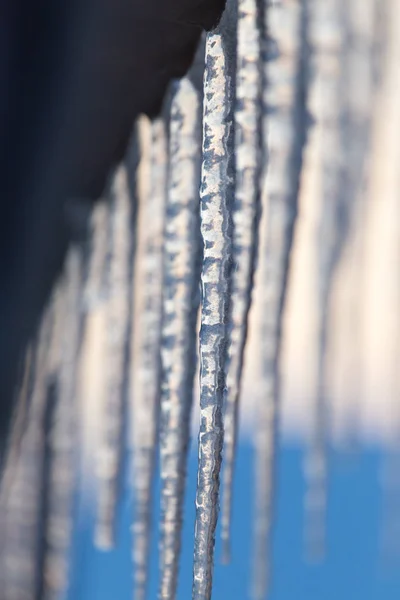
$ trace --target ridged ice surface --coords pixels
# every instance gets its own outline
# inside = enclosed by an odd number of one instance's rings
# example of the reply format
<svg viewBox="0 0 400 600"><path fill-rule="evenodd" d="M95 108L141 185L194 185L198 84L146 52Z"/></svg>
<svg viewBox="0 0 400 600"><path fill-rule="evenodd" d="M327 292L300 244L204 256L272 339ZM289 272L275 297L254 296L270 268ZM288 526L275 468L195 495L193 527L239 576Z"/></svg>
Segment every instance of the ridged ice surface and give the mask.
<svg viewBox="0 0 400 600"><path fill-rule="evenodd" d="M200 193L201 201L201 230L203 245L200 346L200 418L198 480L197 486L193 584L192 600L207 600L211 599L215 533L219 504L219 480L223 439L222 409L225 380L224 368L226 359L229 286L229 277L231 265L231 184L230 162L232 127L232 58L226 44L227 30L222 23L219 29L207 35L204 84L203 125L203 158Z"/></svg>
<svg viewBox="0 0 400 600"><path fill-rule="evenodd" d="M137 120L127 158L116 169L104 196L93 206L71 199L75 243L69 250L64 269L23 359L13 424L0 485L0 600L34 600L68 598L76 502L93 504L96 545L106 551L119 544L114 531L127 470L132 494L133 598L146 600L151 539L153 528L159 529L159 600L177 600L191 415L199 410L198 467L194 534L193 600L210 600L213 593L214 547L219 506L221 465L223 469L221 533L223 558L229 560L239 399L254 451L253 521L239 510L235 516L254 530L251 563L252 598L265 600L271 589L279 424L281 415L311 426L305 466L305 528L309 557L324 556L328 469L327 451L339 395L345 404L353 394L353 423L370 418L368 399L374 392L389 409L382 409L394 431L385 482L388 528L382 532L392 551L398 549L398 431L397 390L400 279L396 259L399 254L400 74L400 15L397 0L230 0L220 25L206 36L186 77L171 83L160 118ZM161 523L152 523L153 487L160 458ZM294 361L288 360L294 329L305 336ZM286 408L285 385L292 395ZM341 372L341 393L335 388Z"/></svg>

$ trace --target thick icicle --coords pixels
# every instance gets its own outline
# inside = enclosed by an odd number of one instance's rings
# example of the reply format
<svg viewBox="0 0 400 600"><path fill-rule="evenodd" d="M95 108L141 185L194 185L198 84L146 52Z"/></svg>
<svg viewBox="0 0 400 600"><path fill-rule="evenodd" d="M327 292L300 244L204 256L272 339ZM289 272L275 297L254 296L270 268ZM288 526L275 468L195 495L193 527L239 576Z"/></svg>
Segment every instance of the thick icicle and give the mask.
<svg viewBox="0 0 400 600"><path fill-rule="evenodd" d="M196 517L192 600L207 600L211 599L214 555L215 533L219 503L219 479L223 438L223 428L222 417L227 337L227 323L229 311L229 283L231 264L231 224L230 209L232 204L233 184L232 154L234 49L230 44L234 43L230 34L234 26L235 17L227 7L219 28L207 36L206 47L206 63L204 81L203 130L203 159L200 194L201 198L201 230L204 247L202 274L202 298L200 344L200 420L198 477L196 499Z"/></svg>
<svg viewBox="0 0 400 600"><path fill-rule="evenodd" d="M161 365L160 350L162 310L163 234L167 181L167 144L164 120L156 119L151 125L144 119L140 125L142 148L142 158L139 166L138 217L138 229L137 254L135 264L135 288L133 333L134 337L133 368L131 375L131 397L133 424L133 485L135 505L133 526L134 600L143 600L146 594L151 526L152 490L157 449L160 391L160 369ZM145 143L146 129L149 139Z"/></svg>
<svg viewBox="0 0 400 600"><path fill-rule="evenodd" d="M124 382L125 374L125 356L129 325L129 303L131 226L130 213L131 209L126 170L124 166L119 166L113 181L110 214L110 250L106 275L107 297L107 320L106 347L107 361L105 410L103 420L103 439L99 459L99 473L100 485L96 534L96 543L103 548L109 548L114 544L115 534L115 522L119 488L119 481L123 442Z"/></svg>
<svg viewBox="0 0 400 600"><path fill-rule="evenodd" d="M193 384L196 362L196 327L200 293L199 284L201 257L199 206L200 154L201 115L199 94L188 77L179 83L172 101L170 121L170 146L169 179L165 231L164 278L164 304L161 354L162 358L162 382L160 436L161 478L161 497L162 513L160 527L161 532L160 547L160 577L159 600L175 600L176 596L183 515L183 504L186 475L187 450L189 445L193 392Z"/></svg>
<svg viewBox="0 0 400 600"><path fill-rule="evenodd" d="M226 392L224 404L224 460L223 483L224 488L222 508L221 531L223 546L223 558L226 563L230 560L230 534L234 467L238 421L239 396L243 366L244 348L246 343L248 314L251 300L257 236L261 151L260 119L262 79L261 77L259 13L257 0L238 0L235 124L235 155L236 187L232 215L233 225L232 258L234 266L232 272L229 338L226 383Z"/></svg>
<svg viewBox="0 0 400 600"><path fill-rule="evenodd" d="M255 499L253 596L255 600L264 600L270 583L271 553L271 530L273 515L275 457L279 403L280 361L282 323L288 280L290 255L297 212L299 182L302 165L302 154L306 131L304 71L304 61L306 37L305 24L306 15L303 0L289 0L285 2L268 2L265 23L268 34L268 46L264 56L264 127L263 152L265 170L262 195L263 213L258 278L261 299L259 336L261 360L260 384L262 392L257 405L255 461Z"/></svg>
<svg viewBox="0 0 400 600"><path fill-rule="evenodd" d="M341 72L343 17L339 1L335 0L323 3L314 0L309 3L311 56L310 61L310 112L319 130L321 145L317 160L321 179L320 200L320 211L316 249L318 256L317 291L317 380L314 419L307 462L306 475L308 488L306 494L306 532L307 554L314 559L320 559L325 551L325 524L327 477L327 348L329 302L331 291L334 271L342 244L343 225L343 156L341 144L343 107L341 84Z"/></svg>
<svg viewBox="0 0 400 600"><path fill-rule="evenodd" d="M50 372L49 386L53 386L53 398L49 398L49 402L54 401L49 427L49 464L48 489L43 491L47 497L44 512L45 555L42 587L38 596L44 600L57 600L66 597L68 590L68 566L70 545L73 525L73 510L78 459L79 438L77 434L78 428L79 406L76 400L76 383L82 320L81 304L82 278L82 253L78 248L72 247L67 257L64 279L62 289L64 308L62 315L62 329L53 346L53 350L60 353L57 371L54 375Z"/></svg>

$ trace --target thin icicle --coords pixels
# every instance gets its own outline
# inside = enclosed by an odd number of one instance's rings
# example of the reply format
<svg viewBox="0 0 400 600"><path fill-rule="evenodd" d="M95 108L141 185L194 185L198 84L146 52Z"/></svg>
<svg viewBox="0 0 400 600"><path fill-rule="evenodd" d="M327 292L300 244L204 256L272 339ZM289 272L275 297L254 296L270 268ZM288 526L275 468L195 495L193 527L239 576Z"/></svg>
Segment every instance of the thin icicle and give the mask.
<svg viewBox="0 0 400 600"><path fill-rule="evenodd" d="M348 5L332 1L323 6L311 4L312 37L314 48L311 59L311 81L313 100L311 111L319 129L322 143L320 154L321 206L317 250L319 260L318 283L318 354L315 420L308 462L307 474L309 487L306 498L308 550L313 559L324 555L324 527L326 504L327 459L326 455L327 411L328 393L327 389L329 304L336 269L356 217L362 218L362 203L369 143L373 95L373 57L376 46L374 30L375 5L373 0L361 2L356 0Z"/></svg>
<svg viewBox="0 0 400 600"><path fill-rule="evenodd" d="M100 486L98 508L98 517L96 529L96 544L102 548L111 548L115 540L115 522L119 488L119 480L122 452L124 397L125 355L129 324L129 313L130 251L131 237L130 218L131 204L129 196L126 169L120 165L114 177L112 191L112 203L110 211L110 246L111 244L107 276L107 294L106 369L106 393L103 423L103 440L99 460L99 472Z"/></svg>
<svg viewBox="0 0 400 600"><path fill-rule="evenodd" d="M38 333L35 351L33 384L30 394L27 423L21 442L20 452L10 487L2 495L2 510L6 511L5 530L2 534L5 547L4 566L4 585L2 589L2 597L6 600L35 600L39 574L37 570L37 553L39 545L39 528L41 505L41 487L44 451L44 427L47 393L47 363L49 355L49 344L53 322L53 304L45 313Z"/></svg>
<svg viewBox="0 0 400 600"><path fill-rule="evenodd" d="M106 300L105 279L104 275L106 267L108 240L109 210L109 203L105 201L99 201L94 208L91 217L90 246L90 255L87 279L83 298L85 312L89 313Z"/></svg>
<svg viewBox="0 0 400 600"><path fill-rule="evenodd" d="M133 528L134 596L135 600L143 600L146 594L151 526L152 489L157 448L160 392L160 349L162 305L163 241L163 235L167 180L167 144L164 120L158 119L150 125L146 119L141 122L142 157L140 165L139 183L138 230L137 253L135 264L135 289L133 333L134 337L133 370L131 376L131 396L133 423L133 482L135 505ZM147 132L147 144L145 140Z"/></svg>
<svg viewBox="0 0 400 600"><path fill-rule="evenodd" d="M189 443L193 394L193 385L196 363L196 326L199 301L199 281L201 258L199 210L200 144L201 117L199 95L189 79L185 78L179 83L172 102L170 122L170 168L165 231L164 286L164 302L162 344L162 380L160 452L161 462L161 502L162 506L160 551L161 555L159 595L159 600L176 600L183 514L183 504L186 475L187 452Z"/></svg>
<svg viewBox="0 0 400 600"><path fill-rule="evenodd" d="M71 248L67 257L62 292L65 296L62 318L63 328L56 347L61 350L58 375L55 380L53 420L50 424L49 444L50 448L49 467L49 475L45 521L45 557L42 589L40 595L43 600L58 600L66 597L68 590L68 569L69 553L73 523L73 504L75 489L79 439L77 434L78 422L77 416L79 409L76 399L76 384L81 325L82 255L78 248Z"/></svg>
<svg viewBox="0 0 400 600"><path fill-rule="evenodd" d="M343 123L341 129L341 139L343 158L343 177L341 207L342 214L341 227L338 233L338 249L336 261L351 263L348 303L351 307L348 318L351 332L346 348L343 379L344 389L342 393L347 398L348 410L348 431L344 443L354 451L356 442L355 436L362 399L363 374L360 363L360 351L363 347L362 314L360 307L360 291L363 279L363 252L365 241L365 226L367 210L366 198L371 167L370 162L373 107L377 83L374 79L374 59L377 66L382 63L377 53L377 43L380 36L377 15L378 0L354 0L344 7L343 58L341 65L342 81ZM339 271L342 265L337 265Z"/></svg>
<svg viewBox="0 0 400 600"><path fill-rule="evenodd" d="M327 357L329 300L331 291L334 271L342 243L342 213L343 156L341 144L341 130L343 111L341 83L341 70L343 22L340 3L336 0L330 0L323 3L314 0L309 4L311 53L310 64L310 112L320 131L321 148L318 156L321 179L320 202L320 217L316 250L318 254L317 315L317 379L314 420L307 463L306 475L308 487L306 494L306 518L307 552L312 559L319 559L325 554L325 524L327 480Z"/></svg>
<svg viewBox="0 0 400 600"><path fill-rule="evenodd" d="M107 375L107 346L106 342L108 318L106 265L109 257L110 202L102 199L94 205L91 216L89 234L86 244L87 254L87 263L82 297L83 331L78 378L77 392L81 410L79 415L82 433L78 471L80 493L86 502L90 499L98 511L98 496L99 480L97 476L99 452L102 433L102 408L105 403Z"/></svg>
<svg viewBox="0 0 400 600"><path fill-rule="evenodd" d="M15 470L18 464L21 451L21 446L24 433L28 422L29 404L29 399L32 382L34 366L34 358L33 345L29 344L26 350L24 361L23 375L20 388L18 392L16 403L16 411L12 430L8 446L6 459L4 465L4 471L1 477L0 494L0 506L3 506L3 502L7 502L7 497L8 493L11 488L13 479L15 475ZM0 515L0 520L5 515ZM4 523L1 522L1 528Z"/></svg>
<svg viewBox="0 0 400 600"><path fill-rule="evenodd" d="M259 338L261 371L260 384L262 392L258 402L257 410L255 450L255 498L253 599L264 600L270 586L271 556L271 531L273 516L275 458L279 404L280 359L283 313L287 290L290 256L297 213L299 182L302 165L302 154L306 131L304 75L304 60L306 39L305 22L306 13L303 0L290 0L286 2L269 2L265 16L265 27L268 31L268 49L264 55L264 161L268 160L265 170L262 195L263 211L258 281L261 301Z"/></svg>
<svg viewBox="0 0 400 600"><path fill-rule="evenodd" d="M234 54L229 44L233 41L229 33L235 20L228 8L218 29L208 35L206 43L206 63L204 81L202 182L200 190L201 202L201 230L204 247L202 274L202 300L200 342L200 423L198 479L197 483L193 586L192 600L211 600L215 534L219 503L219 479L223 438L223 428L222 417L227 337L227 324L229 309L229 280L231 265L231 223L230 212L233 190L232 156L233 112L233 64Z"/></svg>
<svg viewBox="0 0 400 600"><path fill-rule="evenodd" d="M230 537L234 467L238 421L239 397L243 365L244 349L246 341L248 316L251 300L257 236L261 147L260 125L261 91L260 31L258 26L260 19L257 0L238 0L235 126L236 187L232 215L233 224L232 257L234 267L232 271L229 342L228 349L226 389L224 412L224 460L223 483L224 488L221 524L221 533L223 545L223 561L230 562Z"/></svg>

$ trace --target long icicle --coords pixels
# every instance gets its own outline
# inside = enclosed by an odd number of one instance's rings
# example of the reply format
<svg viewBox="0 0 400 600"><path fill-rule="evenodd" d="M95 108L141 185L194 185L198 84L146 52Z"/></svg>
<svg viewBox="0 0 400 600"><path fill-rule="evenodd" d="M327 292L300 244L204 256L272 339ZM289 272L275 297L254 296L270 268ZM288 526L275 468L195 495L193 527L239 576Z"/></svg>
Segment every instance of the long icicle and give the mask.
<svg viewBox="0 0 400 600"><path fill-rule="evenodd" d="M108 245L109 233L108 228L110 221L110 203L105 200L99 200L93 208L90 218L89 234L86 242L87 260L84 288L82 296L83 326L83 334L78 377L78 386L77 390L81 407L81 414L82 444L80 448L80 458L78 470L79 488L82 493L81 498L88 498L88 493L95 507L99 481L97 477L98 462L98 448L102 433L100 424L102 417L102 408L104 401L107 371L105 367L106 355L106 347L105 340L107 329L106 264L108 256ZM100 526L97 520L96 527Z"/></svg>
<svg viewBox="0 0 400 600"><path fill-rule="evenodd" d="M260 144L261 140L260 130L261 86L260 36L259 25L260 18L257 0L238 0L235 124L235 153L236 187L232 215L233 224L232 257L234 267L232 271L229 342L227 363L226 392L224 403L224 446L223 495L221 527L223 562L230 562L230 537L234 468L238 422L239 399L245 346L247 335L247 324L251 298L255 260L259 206L259 192L261 152Z"/></svg>
<svg viewBox="0 0 400 600"><path fill-rule="evenodd" d="M65 599L68 591L68 568L69 554L73 524L73 509L78 459L79 438L77 433L79 406L76 400L76 383L82 320L81 308L82 272L83 265L81 250L74 246L69 252L66 263L64 287L65 301L65 311L62 316L63 322L62 337L58 346L61 350L58 375L55 380L55 404L53 412L54 418L50 424L50 453L48 498L45 517L45 556L43 578L43 587L39 596L45 600Z"/></svg>
<svg viewBox="0 0 400 600"><path fill-rule="evenodd" d="M131 204L129 195L126 168L120 165L115 174L112 189L112 202L110 212L110 241L111 245L107 276L107 362L105 410L103 420L103 441L100 454L99 469L100 486L96 532L96 542L99 547L110 548L115 544L115 523L119 489L119 482L123 449L122 437L123 430L125 359L126 344L129 331L129 303L131 224L130 218Z"/></svg>
<svg viewBox="0 0 400 600"><path fill-rule="evenodd" d="M363 346L362 310L360 311L360 290L363 279L363 253L365 242L365 222L367 211L367 189L370 170L372 122L374 100L377 84L373 76L373 64L379 65L381 60L376 50L379 37L379 27L376 17L379 0L353 0L345 9L344 40L344 56L341 68L344 74L343 79L344 124L342 128L342 150L344 158L344 175L342 209L346 217L342 224L340 257L351 263L351 269L349 291L349 324L351 331L346 353L343 374L344 390L348 400L348 429L344 443L354 451L356 429L362 401L363 374L360 362L360 350ZM348 246L346 257L344 253L344 246Z"/></svg>
<svg viewBox="0 0 400 600"><path fill-rule="evenodd" d="M196 363L196 329L200 290L199 285L201 258L199 200L201 116L199 94L188 77L179 83L172 101L170 121L170 146L169 189L166 214L164 270L164 301L162 343L162 382L160 436L161 503L162 509L160 528L160 573L159 600L175 600L177 590L186 470L187 452L189 443L193 397L193 385Z"/></svg>
<svg viewBox="0 0 400 600"><path fill-rule="evenodd" d="M58 400L60 370L64 351L65 320L67 313L67 296L65 282L65 271L61 276L54 292L53 301L53 323L49 345L46 374L46 406L43 419L43 460L41 478L41 507L38 519L38 527L40 531L37 550L37 560L36 564L37 572L37 585L36 598L43 598L46 583L45 567L49 546L47 542L46 530L48 526L50 499L53 492L51 485L51 472L53 452L52 444L54 437L52 433L54 426L55 405ZM59 423L59 427L64 425Z"/></svg>
<svg viewBox="0 0 400 600"><path fill-rule="evenodd" d="M227 7L219 27L206 38L206 62L204 80L203 126L203 159L200 194L201 200L201 228L204 250L201 280L202 284L202 298L200 344L200 412L199 457L196 502L196 516L192 599L197 600L211 600L215 534L219 502L219 479L223 438L223 428L222 417L227 337L227 323L229 312L229 304L231 257L231 219L230 214L233 192L233 105L234 49L230 44L232 40L229 33L234 26L235 15Z"/></svg>
<svg viewBox="0 0 400 600"><path fill-rule="evenodd" d="M41 491L40 483L42 478L44 451L44 427L47 393L47 368L54 313L54 301L45 312L40 325L35 345L33 382L29 400L28 415L17 464L16 463L11 487L4 491L2 508L6 513L5 521L6 525L3 535L6 550L4 558L5 575L2 592L5 600L35 600L38 578L36 555L38 550L39 538L39 523L41 507Z"/></svg>
<svg viewBox="0 0 400 600"><path fill-rule="evenodd" d="M29 407L29 398L33 375L34 365L34 356L33 345L31 342L27 347L24 359L22 380L17 394L16 407L13 426L7 450L6 459L4 465L4 471L1 477L0 488L0 506L5 506L8 494L11 489L16 467L17 467L21 451L21 446L28 419ZM0 519L3 518L4 514L0 514ZM3 522L1 521L1 527L3 527Z"/></svg>
<svg viewBox="0 0 400 600"><path fill-rule="evenodd" d="M9 441L7 445L4 466L4 470L0 478L0 589L6 590L7 584L8 571L6 563L6 558L9 552L7 530L9 526L7 520L9 516L8 512L8 508L10 500L10 495L13 489L14 481L18 473L18 466L21 460L22 448L22 444L28 421L29 411L29 402L34 370L34 353L33 344L29 343L24 356L22 378L21 384L16 395L16 404L11 433Z"/></svg>
<svg viewBox="0 0 400 600"><path fill-rule="evenodd" d="M255 600L263 600L269 590L271 575L271 530L273 515L275 460L279 405L280 359L283 315L288 285L289 265L298 206L299 181L302 168L302 154L306 135L304 65L306 46L306 14L303 0L290 0L284 3L268 2L265 17L265 25L268 32L268 48L264 56L264 118L263 155L266 162L262 194L263 212L261 239L263 243L260 251L258 281L261 303L260 315L261 395L258 401L256 427L254 547L253 551L254 569L252 594Z"/></svg>
<svg viewBox="0 0 400 600"><path fill-rule="evenodd" d="M327 487L327 410L328 406L327 375L328 328L329 305L334 271L341 246L342 226L340 204L342 191L343 165L341 142L341 129L342 109L340 79L341 71L340 66L342 46L342 14L338 0L330 0L323 5L316 0L310 3L310 39L312 46L310 65L310 111L320 131L321 148L318 158L321 177L321 186L319 202L320 212L316 250L318 254L317 293L317 379L314 416L306 470L307 488L305 501L306 519L306 552L312 560L322 558L325 552L325 522Z"/></svg>
<svg viewBox="0 0 400 600"><path fill-rule="evenodd" d="M135 268L135 315L133 324L134 348L132 363L131 385L133 426L133 464L134 516L133 526L134 600L143 600L146 595L151 527L152 501L152 490L157 452L160 391L160 373L161 362L160 351L162 304L163 236L167 181L167 144L164 120L159 118L150 125L147 121L141 121L142 141L147 128L150 139L147 148L141 146L144 151L140 167L144 184L139 192L138 220L139 218L137 253Z"/></svg>

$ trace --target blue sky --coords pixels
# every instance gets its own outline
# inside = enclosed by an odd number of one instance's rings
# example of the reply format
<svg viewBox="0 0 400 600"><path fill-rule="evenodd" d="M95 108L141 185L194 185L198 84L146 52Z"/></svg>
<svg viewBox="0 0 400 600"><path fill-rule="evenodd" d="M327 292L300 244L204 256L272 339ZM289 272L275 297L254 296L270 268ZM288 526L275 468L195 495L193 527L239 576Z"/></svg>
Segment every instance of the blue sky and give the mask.
<svg viewBox="0 0 400 600"><path fill-rule="evenodd" d="M274 578L270 600L393 600L400 597L400 559L389 561L382 557L382 538L381 515L383 498L380 486L383 456L378 450L364 449L353 455L334 454L331 458L330 492L328 514L328 553L325 563L318 565L309 565L303 561L303 503L304 485L302 472L303 454L300 447L285 445L280 451L278 472L279 486L274 543ZM97 551L92 545L93 525L91 515L81 511L76 534L70 600L132 600L130 523L131 505L130 494L126 491L121 504L118 540L116 549L108 553ZM250 579L252 492L252 448L243 441L239 448L235 496L233 531L233 554L231 566L220 565L220 545L217 541L213 600L248 600L249 596ZM191 453L186 505L181 577L178 600L188 600L191 596L192 558L192 545L194 525L194 499L196 479L196 455ZM157 530L153 538L149 600L155 600L157 596ZM158 492L156 488L155 503L157 516Z"/></svg>

